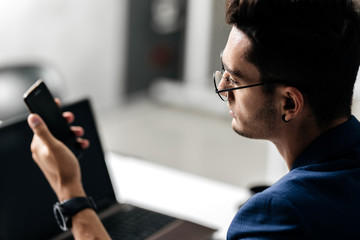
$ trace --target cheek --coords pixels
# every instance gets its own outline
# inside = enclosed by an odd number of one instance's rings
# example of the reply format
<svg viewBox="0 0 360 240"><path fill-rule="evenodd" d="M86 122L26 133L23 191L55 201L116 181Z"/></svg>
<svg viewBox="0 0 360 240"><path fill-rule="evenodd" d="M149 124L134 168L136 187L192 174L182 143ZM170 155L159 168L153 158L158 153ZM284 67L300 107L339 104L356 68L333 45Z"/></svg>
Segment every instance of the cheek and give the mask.
<svg viewBox="0 0 360 240"><path fill-rule="evenodd" d="M234 93L233 92L229 93L229 102L232 106L233 107L233 111L239 111L243 113L244 115L244 113L249 111L258 105L257 103L256 105L256 100L254 96L257 96L248 91L244 91L248 89L241 89ZM239 92L242 91L244 92Z"/></svg>

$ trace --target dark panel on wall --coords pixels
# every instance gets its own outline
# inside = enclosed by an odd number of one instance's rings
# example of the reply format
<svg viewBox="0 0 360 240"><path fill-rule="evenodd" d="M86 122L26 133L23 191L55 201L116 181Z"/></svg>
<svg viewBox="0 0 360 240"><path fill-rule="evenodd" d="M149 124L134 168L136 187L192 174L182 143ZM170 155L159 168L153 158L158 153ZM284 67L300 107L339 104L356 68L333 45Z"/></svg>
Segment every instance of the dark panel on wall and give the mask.
<svg viewBox="0 0 360 240"><path fill-rule="evenodd" d="M129 3L129 15L128 43L126 83L126 93L129 95L136 92L146 90L155 79L163 77L173 79L176 81L182 81L183 63L186 11L186 0L131 0Z"/></svg>

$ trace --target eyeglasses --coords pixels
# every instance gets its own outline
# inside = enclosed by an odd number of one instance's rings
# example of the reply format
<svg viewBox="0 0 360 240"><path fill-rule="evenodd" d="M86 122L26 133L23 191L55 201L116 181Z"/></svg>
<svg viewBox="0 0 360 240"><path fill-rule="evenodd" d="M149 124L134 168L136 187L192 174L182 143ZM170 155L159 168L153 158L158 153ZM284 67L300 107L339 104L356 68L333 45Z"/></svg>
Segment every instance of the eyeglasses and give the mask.
<svg viewBox="0 0 360 240"><path fill-rule="evenodd" d="M226 101L228 100L228 96L229 92L230 91L247 88L263 85L266 83L264 82L262 82L254 84L243 86L239 86L239 84L235 81L229 77L224 77L223 72L224 74L224 71L220 71L218 70L213 73L213 77L215 89L215 91L219 96L221 100ZM219 91L219 89L223 79L225 80L224 87L223 85Z"/></svg>

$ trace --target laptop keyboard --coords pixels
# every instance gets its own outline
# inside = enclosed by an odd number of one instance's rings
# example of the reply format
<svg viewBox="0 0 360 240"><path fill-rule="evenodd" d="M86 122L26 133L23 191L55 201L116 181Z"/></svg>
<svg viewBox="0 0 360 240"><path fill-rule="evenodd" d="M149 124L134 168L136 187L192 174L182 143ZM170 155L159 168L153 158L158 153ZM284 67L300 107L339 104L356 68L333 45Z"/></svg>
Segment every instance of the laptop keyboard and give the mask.
<svg viewBox="0 0 360 240"><path fill-rule="evenodd" d="M109 217L104 219L103 223L113 240L141 240L145 239L172 222L177 219L172 217L148 210L136 207L131 207L131 209L124 211L120 211Z"/></svg>

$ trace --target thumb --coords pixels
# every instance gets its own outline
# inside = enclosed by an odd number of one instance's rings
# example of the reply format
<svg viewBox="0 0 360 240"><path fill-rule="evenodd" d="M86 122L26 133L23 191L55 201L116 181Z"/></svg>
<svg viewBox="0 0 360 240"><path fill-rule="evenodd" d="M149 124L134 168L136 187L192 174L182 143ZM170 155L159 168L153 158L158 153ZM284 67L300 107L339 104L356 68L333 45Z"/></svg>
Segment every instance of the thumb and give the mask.
<svg viewBox="0 0 360 240"><path fill-rule="evenodd" d="M38 114L33 114L33 113L28 116L28 123L34 134L36 135L42 140L47 143L50 143L53 139L53 137L51 133L45 123L42 119Z"/></svg>

